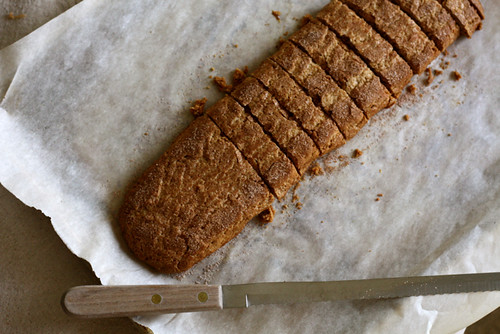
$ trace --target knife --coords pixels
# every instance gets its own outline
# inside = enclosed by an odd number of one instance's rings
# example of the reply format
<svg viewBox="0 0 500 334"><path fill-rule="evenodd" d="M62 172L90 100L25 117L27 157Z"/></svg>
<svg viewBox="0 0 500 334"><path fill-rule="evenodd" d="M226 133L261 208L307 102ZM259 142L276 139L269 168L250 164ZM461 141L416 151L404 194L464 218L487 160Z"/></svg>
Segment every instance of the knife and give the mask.
<svg viewBox="0 0 500 334"><path fill-rule="evenodd" d="M71 288L63 295L62 306L68 314L81 317L117 317L155 314L221 310L231 308L246 308L253 305L272 304L282 304L339 300L399 298L413 296L460 293L500 290L500 272L488 273L430 276L405 277L313 282L271 282L229 285L138 285L106 286L80 286Z"/></svg>

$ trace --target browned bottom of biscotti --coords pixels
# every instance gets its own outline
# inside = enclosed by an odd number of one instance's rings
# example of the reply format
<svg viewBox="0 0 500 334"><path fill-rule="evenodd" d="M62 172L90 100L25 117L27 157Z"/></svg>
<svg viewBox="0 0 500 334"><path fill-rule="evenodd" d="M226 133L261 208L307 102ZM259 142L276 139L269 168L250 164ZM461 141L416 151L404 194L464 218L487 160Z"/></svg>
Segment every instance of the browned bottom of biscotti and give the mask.
<svg viewBox="0 0 500 334"><path fill-rule="evenodd" d="M201 116L192 122L190 126L180 134L164 155L145 172L127 193L119 215L120 223L124 238L132 251L138 258L160 271L167 273L183 272L219 248L240 232L249 220L270 206L274 198L255 170L245 159L237 148L223 136L217 126L206 116Z"/></svg>

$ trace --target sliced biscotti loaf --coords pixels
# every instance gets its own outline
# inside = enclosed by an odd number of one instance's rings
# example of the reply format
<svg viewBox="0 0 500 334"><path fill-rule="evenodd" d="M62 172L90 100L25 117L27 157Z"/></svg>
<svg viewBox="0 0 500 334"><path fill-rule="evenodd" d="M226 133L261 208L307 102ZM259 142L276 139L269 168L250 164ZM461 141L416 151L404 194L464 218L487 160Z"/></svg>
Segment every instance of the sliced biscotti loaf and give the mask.
<svg viewBox="0 0 500 334"><path fill-rule="evenodd" d="M336 35L325 26L317 21L311 21L298 31L291 36L290 40L300 47L338 83L341 88L347 92L365 114L368 119L382 109L391 105L394 100L388 90L383 85L380 80L359 56L358 56L338 39Z"/></svg>
<svg viewBox="0 0 500 334"><path fill-rule="evenodd" d="M278 199L281 199L286 193L299 179L299 175L295 167L289 159L263 130L261 126L254 120L252 116L246 113L244 108L230 96L226 96L213 105L206 113L219 127L224 134L233 142L243 155L254 168Z"/></svg>
<svg viewBox="0 0 500 334"><path fill-rule="evenodd" d="M302 128L301 129L296 121L290 118L286 111L281 108L275 98L266 90L262 86L255 78L248 77L239 85L234 90L231 95L253 115L262 127L278 144L294 164L301 176L306 172L310 165L319 155L319 151L313 141Z"/></svg>
<svg viewBox="0 0 500 334"><path fill-rule="evenodd" d="M352 9L368 22L372 24L395 48L398 52L408 63L411 67L414 73L419 74L423 72L433 59L437 58L439 51L431 40L425 34L416 23L397 6L388 0L373 0L369 1L363 0L340 0Z"/></svg>
<svg viewBox="0 0 500 334"><path fill-rule="evenodd" d="M437 0L391 0L396 4L400 6L402 10L412 18L434 42L440 51L444 51L448 46L456 40L460 34L460 29L450 14L441 5Z"/></svg>
<svg viewBox="0 0 500 334"><path fill-rule="evenodd" d="M145 172L128 191L120 211L119 219L123 235L129 247L138 258L160 271L167 273L183 272L219 248L239 233L250 219L261 212L271 204L274 198L261 178L233 144L222 135L218 127L206 116L201 116L193 121L177 138L161 158L149 168Z"/></svg>
<svg viewBox="0 0 500 334"><path fill-rule="evenodd" d="M294 45L287 41L280 48L278 52L271 56L271 59L277 63L293 77L306 91L312 98L314 102L329 114L335 122L346 139L351 139L366 124L367 120L363 113L354 103L345 90L341 89L329 75L318 65L314 63L310 57Z"/></svg>
<svg viewBox="0 0 500 334"><path fill-rule="evenodd" d="M275 198L281 198L306 170L315 158L338 147L355 134L372 115L391 104L411 77L411 69L418 74L437 55L435 43L444 46L456 37L448 28L452 23L424 25L430 23L423 9L402 0L333 0L319 14L284 43L278 52L265 61L227 96L220 100L182 132L162 157L145 172L126 194L119 216L124 237L131 250L141 260L166 273L185 271L236 236L250 219L269 207ZM438 0L467 35L480 27L476 17L481 17L476 0ZM431 13L443 13L432 0L419 0L421 4L433 3ZM466 21L456 20L461 14ZM457 6L465 2L468 6Z"/></svg>
<svg viewBox="0 0 500 334"><path fill-rule="evenodd" d="M338 0L333 0L317 14L317 19L326 25L340 37L352 50L356 52L379 77L384 84L396 98L400 95L404 87L410 80L413 74L410 67L393 48L391 44L378 33L364 20L348 7Z"/></svg>
<svg viewBox="0 0 500 334"><path fill-rule="evenodd" d="M265 60L252 75L261 82L292 117L297 120L300 125L311 137L317 146L321 154L325 154L345 143L345 139L331 118L318 108L314 104L311 97L306 94L302 89L281 67L271 60Z"/></svg>

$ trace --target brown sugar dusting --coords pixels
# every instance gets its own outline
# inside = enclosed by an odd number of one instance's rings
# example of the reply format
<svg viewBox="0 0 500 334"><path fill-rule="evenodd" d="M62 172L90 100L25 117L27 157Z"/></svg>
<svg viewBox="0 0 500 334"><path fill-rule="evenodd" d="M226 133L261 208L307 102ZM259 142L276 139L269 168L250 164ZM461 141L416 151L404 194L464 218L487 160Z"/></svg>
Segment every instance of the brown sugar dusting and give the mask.
<svg viewBox="0 0 500 334"><path fill-rule="evenodd" d="M281 19L280 18L281 13L282 12L278 11L273 10L272 13L272 14L276 19L279 23Z"/></svg>
<svg viewBox="0 0 500 334"><path fill-rule="evenodd" d="M320 165L316 162L310 167L309 172L309 174L312 176L316 176L323 175L324 173L324 172Z"/></svg>
<svg viewBox="0 0 500 334"><path fill-rule="evenodd" d="M202 115L204 112L205 106L207 102L207 98L205 96L204 98L196 100L192 106L191 105L190 110L191 114L195 117L198 117Z"/></svg>
<svg viewBox="0 0 500 334"><path fill-rule="evenodd" d="M459 81L462 77L462 75L457 71L453 71L452 74L453 79L457 81Z"/></svg>
<svg viewBox="0 0 500 334"><path fill-rule="evenodd" d="M362 156L363 152L361 150L357 149L356 148L353 152L352 157L354 158L358 158Z"/></svg>
<svg viewBox="0 0 500 334"><path fill-rule="evenodd" d="M232 91L233 87L232 85L228 85L224 77L215 76L213 79L213 81L214 83L221 92L228 93Z"/></svg>
<svg viewBox="0 0 500 334"><path fill-rule="evenodd" d="M258 218L259 218L260 223L265 224L267 224L272 222L274 218L275 212L274 208L271 206L259 214Z"/></svg>
<svg viewBox="0 0 500 334"><path fill-rule="evenodd" d="M233 85L235 86L243 82L247 75L246 75L245 71L238 68L236 68L233 73Z"/></svg>

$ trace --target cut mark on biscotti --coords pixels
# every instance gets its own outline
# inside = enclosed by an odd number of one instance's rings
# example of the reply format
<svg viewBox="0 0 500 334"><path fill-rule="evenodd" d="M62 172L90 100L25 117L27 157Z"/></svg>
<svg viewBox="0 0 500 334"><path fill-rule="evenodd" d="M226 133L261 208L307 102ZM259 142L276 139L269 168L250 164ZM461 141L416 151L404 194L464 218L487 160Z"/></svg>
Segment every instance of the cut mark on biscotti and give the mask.
<svg viewBox="0 0 500 334"><path fill-rule="evenodd" d="M319 151L312 139L300 126L296 120L290 118L288 113L280 107L278 102L254 77L249 77L240 85L235 88L231 95L251 114L258 119L258 121L265 131L271 134L291 159L294 164L301 175L304 174L308 167L319 155Z"/></svg>
<svg viewBox="0 0 500 334"><path fill-rule="evenodd" d="M310 57L291 42L287 41L282 46L278 52L271 56L271 59L284 69L307 93L312 98L314 103L333 119L346 140L351 139L366 124L367 120L364 114L354 103L345 91L341 89L329 75L318 65L314 63Z"/></svg>
<svg viewBox="0 0 500 334"><path fill-rule="evenodd" d="M333 0L317 14L317 19L325 25L331 30L354 52L379 76L382 82L393 95L393 96L398 97L413 75L413 71L409 65L397 52L388 41L383 38L377 31L363 19L348 7L338 0Z"/></svg>
<svg viewBox="0 0 500 334"><path fill-rule="evenodd" d="M408 62L415 74L419 74L423 72L428 65L438 56L439 51L431 40L427 37L413 20L409 17L397 6L387 0L375 0L371 1L359 0L340 0L346 5L367 21L381 35L392 44L394 49Z"/></svg>
<svg viewBox="0 0 500 334"><path fill-rule="evenodd" d="M316 20L310 22L290 37L290 41L310 57L317 64L335 80L339 87L346 91L356 104L365 114L368 119L384 108L392 105L394 100L388 90L382 84L379 79L370 69L365 62L340 41L334 32L318 21Z"/></svg>
<svg viewBox="0 0 500 334"><path fill-rule="evenodd" d="M477 12L481 19L482 20L486 19L485 18L484 9L480 1L481 0L470 0L471 5L475 8Z"/></svg>
<svg viewBox="0 0 500 334"><path fill-rule="evenodd" d="M300 177L295 167L286 155L264 131L260 125L256 123L252 116L246 112L243 107L230 96L226 96L215 104L207 111L207 115L214 121L224 134L233 143L271 189L273 194L279 199L283 198L290 187L298 181Z"/></svg>
<svg viewBox="0 0 500 334"><path fill-rule="evenodd" d="M318 102L316 98L313 97L305 87L296 77L280 64L273 59L274 58L268 58L272 61L277 65L281 67L284 71L286 71L295 82L312 100L315 106L320 109L327 115L331 116ZM343 138L347 140L346 136L337 123L334 118L331 118L339 130L339 131L343 137Z"/></svg>
<svg viewBox="0 0 500 334"><path fill-rule="evenodd" d="M437 0L420 0L418 3L413 0L390 0L396 5L400 7L402 11L406 13L436 45L440 51L443 51L457 39L460 33L460 29L451 16L441 5Z"/></svg>
<svg viewBox="0 0 500 334"><path fill-rule="evenodd" d="M286 110L296 118L300 123L303 129L309 134L316 144L321 154L325 154L345 143L345 139L340 132L331 118L315 106L311 99L282 68L270 60L265 60L252 76L259 80L280 104Z"/></svg>
<svg viewBox="0 0 500 334"><path fill-rule="evenodd" d="M450 14L459 26L462 33L470 39L476 30L480 29L482 24L481 17L476 8L472 6L469 0L438 0L442 5Z"/></svg>

